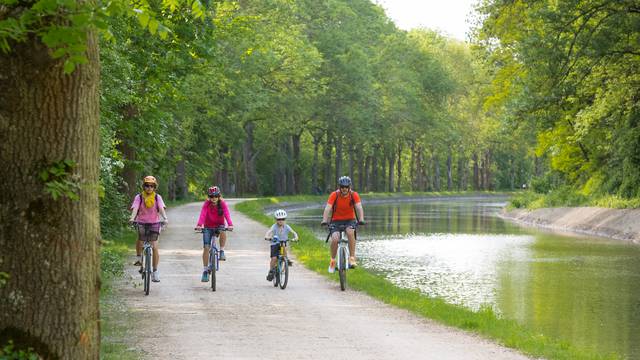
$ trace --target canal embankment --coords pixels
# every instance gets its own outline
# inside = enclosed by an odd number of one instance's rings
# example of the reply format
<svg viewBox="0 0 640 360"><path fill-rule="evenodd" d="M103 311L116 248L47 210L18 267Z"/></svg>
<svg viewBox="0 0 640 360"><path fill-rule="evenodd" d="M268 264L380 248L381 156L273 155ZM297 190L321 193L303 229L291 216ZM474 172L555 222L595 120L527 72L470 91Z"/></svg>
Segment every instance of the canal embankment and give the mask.
<svg viewBox="0 0 640 360"><path fill-rule="evenodd" d="M640 209L615 209L595 207L560 207L556 208L543 208L530 210L526 209L515 209L503 211L499 216L523 225L544 228L559 231L568 231L587 235L603 237L640 243Z"/></svg>

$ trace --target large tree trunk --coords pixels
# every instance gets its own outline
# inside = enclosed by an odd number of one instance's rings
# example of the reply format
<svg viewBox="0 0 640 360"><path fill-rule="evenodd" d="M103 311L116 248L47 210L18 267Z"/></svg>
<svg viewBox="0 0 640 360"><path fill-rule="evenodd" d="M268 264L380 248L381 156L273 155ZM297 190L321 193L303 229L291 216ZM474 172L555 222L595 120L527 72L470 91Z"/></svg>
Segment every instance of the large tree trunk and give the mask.
<svg viewBox="0 0 640 360"><path fill-rule="evenodd" d="M175 174L175 194L177 199L185 199L187 196L188 188L186 178L186 168L184 159L180 159L176 165Z"/></svg>
<svg viewBox="0 0 640 360"><path fill-rule="evenodd" d="M292 168L293 166L292 177L292 191L296 194L300 194L302 190L301 183L302 185L302 169L300 163L300 143L301 133L292 135L292 143L293 161Z"/></svg>
<svg viewBox="0 0 640 360"><path fill-rule="evenodd" d="M466 174L467 172L464 155L461 150L458 156L458 191L462 191L466 190Z"/></svg>
<svg viewBox="0 0 640 360"><path fill-rule="evenodd" d="M122 156L124 165L122 169L121 174L124 183L120 190L127 194L129 198L133 197L136 193L140 192L138 177L135 165L136 157L136 147L131 144L131 134L118 131L117 136L120 142L118 143L117 148L120 152ZM138 107L134 104L127 104L121 107L121 112L124 122L133 122L139 115ZM121 127L126 130L129 126L125 126Z"/></svg>
<svg viewBox="0 0 640 360"><path fill-rule="evenodd" d="M318 191L319 183L318 179L319 173L318 174L319 160L319 144L322 138L318 137L314 137L313 143L314 145L314 155L312 167L311 172L312 189L312 193L322 193L322 191Z"/></svg>
<svg viewBox="0 0 640 360"><path fill-rule="evenodd" d="M371 181L372 177L370 173L371 169L372 157L371 155L367 155L365 159L365 163L364 174L365 178L364 181L365 185L362 191L369 191L373 188L372 187Z"/></svg>
<svg viewBox="0 0 640 360"><path fill-rule="evenodd" d="M452 156L451 147L449 147L448 152L446 166L447 164L447 190L452 192L453 188L453 178L452 171L453 173L452 167L452 163L453 161Z"/></svg>
<svg viewBox="0 0 640 360"><path fill-rule="evenodd" d="M324 191L331 191L334 187L335 181L332 180L331 171L332 168L331 163L332 145L331 136L328 129L327 130L324 149L323 154L325 164L324 175Z"/></svg>
<svg viewBox="0 0 640 360"><path fill-rule="evenodd" d="M478 158L477 153L474 152L472 156L473 166L473 186L475 191L478 191L480 188L479 167L478 162Z"/></svg>
<svg viewBox="0 0 640 360"><path fill-rule="evenodd" d="M397 160L397 178L396 191L399 192L401 191L402 171L402 146L400 143L398 147Z"/></svg>
<svg viewBox="0 0 640 360"><path fill-rule="evenodd" d="M336 151L335 156L335 169L336 173L334 179L334 183L336 183L338 178L342 176L343 176L342 163L342 137L340 136L336 136L335 139L335 147Z"/></svg>
<svg viewBox="0 0 640 360"><path fill-rule="evenodd" d="M434 152L432 156L433 165L434 169L434 180L433 182L435 191L440 191L441 189L441 185L440 180L441 182L441 177L439 161L439 156Z"/></svg>
<svg viewBox="0 0 640 360"><path fill-rule="evenodd" d="M91 32L87 37L87 64L81 65L70 75L63 75L62 60L51 60L48 49L33 37L15 46L10 54L0 53L0 165L4 171L0 196L0 272L9 273L8 283L0 287L0 349L9 338L21 346L31 346L44 358L77 359L99 359L98 303L100 282L99 253L98 183L99 165L99 66L97 37ZM44 192L45 186L39 174L64 160L72 160L78 165L71 170L72 178L79 183L78 201L63 197L56 200Z"/></svg>
<svg viewBox="0 0 640 360"><path fill-rule="evenodd" d="M254 136L253 132L255 127L255 125L252 121L248 121L244 126L246 137L245 142L243 146L243 153L245 169L246 183L244 190L249 193L254 194L258 193L257 183L258 183L255 163L255 159L256 155L253 151L253 144Z"/></svg>
<svg viewBox="0 0 640 360"><path fill-rule="evenodd" d="M389 151L388 158L389 162L388 175L388 191L393 193L395 189L394 185L395 165L395 153L394 155L393 146Z"/></svg>
<svg viewBox="0 0 640 360"><path fill-rule="evenodd" d="M365 166L365 158L363 150L360 147L357 152L356 161L358 165L358 191L364 191L365 181L366 177Z"/></svg>

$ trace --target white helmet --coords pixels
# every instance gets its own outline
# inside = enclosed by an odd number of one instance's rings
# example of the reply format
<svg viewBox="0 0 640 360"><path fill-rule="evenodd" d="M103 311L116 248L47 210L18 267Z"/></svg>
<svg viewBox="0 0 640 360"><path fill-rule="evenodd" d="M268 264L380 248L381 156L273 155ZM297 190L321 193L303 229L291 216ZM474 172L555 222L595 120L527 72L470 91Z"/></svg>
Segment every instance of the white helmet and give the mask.
<svg viewBox="0 0 640 360"><path fill-rule="evenodd" d="M274 218L279 219L286 219L287 217L287 212L283 209L279 209L274 212Z"/></svg>

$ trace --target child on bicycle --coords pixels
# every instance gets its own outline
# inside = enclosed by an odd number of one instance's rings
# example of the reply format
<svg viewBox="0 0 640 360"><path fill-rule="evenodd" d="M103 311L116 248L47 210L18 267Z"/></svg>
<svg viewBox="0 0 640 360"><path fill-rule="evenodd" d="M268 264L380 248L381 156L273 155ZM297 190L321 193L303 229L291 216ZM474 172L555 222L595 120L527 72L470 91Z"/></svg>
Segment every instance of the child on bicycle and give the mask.
<svg viewBox="0 0 640 360"><path fill-rule="evenodd" d="M233 231L233 225L227 204L222 198L220 190L218 186L212 186L207 190L208 198L203 204L195 230L203 230L203 251L202 255L203 265L203 272L201 282L208 282L208 271L209 249L212 244L212 239L216 228L227 226L228 231ZM226 243L226 232L222 231L219 236L220 249L219 256L219 261L225 261L226 257L224 252L224 248Z"/></svg>
<svg viewBox="0 0 640 360"><path fill-rule="evenodd" d="M156 178L152 176L146 176L143 180L143 192L136 195L131 206L131 215L129 221L131 223L137 223L143 226L138 226L138 239L136 243L136 262L133 264L141 267L143 243L146 239L150 242L153 252L152 258L153 272L151 277L154 282L160 282L158 270L159 256L157 245L157 241L161 230L161 224L166 225L168 222L165 210L165 205L161 196L155 192L158 185Z"/></svg>
<svg viewBox="0 0 640 360"><path fill-rule="evenodd" d="M279 249L279 241L287 241L289 233L293 233L293 237L292 241L298 241L298 235L289 225L285 224L287 214L284 209L279 209L274 212L274 218L276 219L276 223L269 229L265 235L265 240L271 240L270 263L270 270L265 280L269 281L273 280ZM292 262L288 259L288 265L291 266ZM285 249L285 256L286 254L286 247Z"/></svg>

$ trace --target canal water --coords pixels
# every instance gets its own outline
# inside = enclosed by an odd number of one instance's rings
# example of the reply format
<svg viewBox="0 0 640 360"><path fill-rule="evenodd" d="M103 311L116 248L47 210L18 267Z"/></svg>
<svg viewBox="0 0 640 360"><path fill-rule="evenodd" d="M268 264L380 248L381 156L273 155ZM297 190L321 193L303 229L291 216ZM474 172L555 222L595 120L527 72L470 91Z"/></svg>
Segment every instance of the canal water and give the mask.
<svg viewBox="0 0 640 360"><path fill-rule="evenodd" d="M506 202L506 198L490 197L458 199L426 199L364 204L367 223L358 233L357 254L361 265L384 276L399 286L418 289L425 294L474 309L489 305L500 315L517 321L543 333L604 354L616 353L630 359L640 359L640 246L621 241L567 234L560 234L520 227L496 216ZM319 226L322 211L319 207L291 211L289 223L305 225L316 229L319 239L327 235Z"/></svg>

